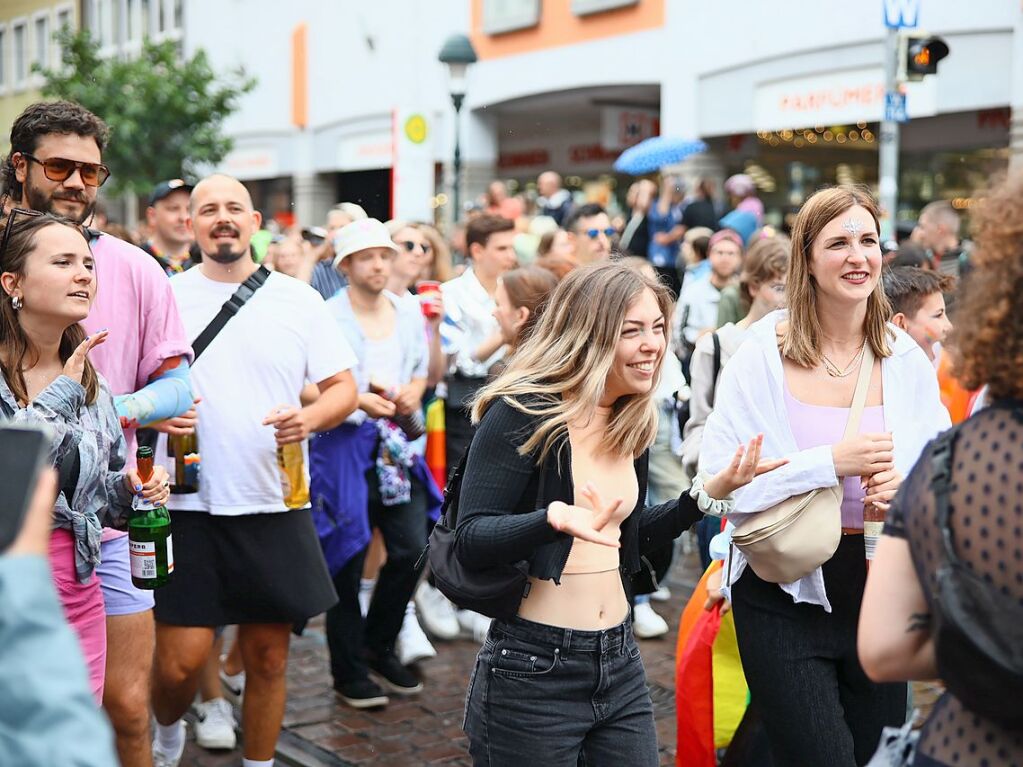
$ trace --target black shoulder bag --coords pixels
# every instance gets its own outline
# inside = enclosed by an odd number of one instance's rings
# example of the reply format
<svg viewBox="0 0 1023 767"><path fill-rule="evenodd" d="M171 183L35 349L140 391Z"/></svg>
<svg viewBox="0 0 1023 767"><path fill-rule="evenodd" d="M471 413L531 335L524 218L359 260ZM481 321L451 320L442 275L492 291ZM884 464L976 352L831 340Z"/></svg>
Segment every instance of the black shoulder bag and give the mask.
<svg viewBox="0 0 1023 767"><path fill-rule="evenodd" d="M221 331L227 323L245 304L266 281L270 273L266 266L261 265L258 269L243 282L236 291L222 306L219 312L200 334L193 343L193 364Z"/></svg>
<svg viewBox="0 0 1023 767"><path fill-rule="evenodd" d="M933 603L933 632L938 670L947 687L967 709L990 720L1014 729L1023 726L1023 707L1018 706L1023 697L1023 610L1016 599L996 589L960 561L955 552L950 522L951 510L949 499L953 448L959 429L953 428L938 437L931 455L932 472L931 487L936 499L938 528L942 537L943 556L937 574Z"/></svg>
<svg viewBox="0 0 1023 767"><path fill-rule="evenodd" d="M428 558L435 585L457 607L481 613L491 618L510 619L516 615L527 587L528 567L525 561L514 564L497 564L484 569L468 569L456 557L454 546L460 491L466 467L469 449L467 448L446 486L441 514L431 534L424 554ZM541 465L537 498L543 498L544 473Z"/></svg>
<svg viewBox="0 0 1023 767"><path fill-rule="evenodd" d="M262 265L243 282L236 291L222 306L218 313L200 334L193 343L193 364L230 320L265 282L270 273L269 269ZM155 450L159 433L154 429L148 427L139 429L135 435L139 446L149 446Z"/></svg>

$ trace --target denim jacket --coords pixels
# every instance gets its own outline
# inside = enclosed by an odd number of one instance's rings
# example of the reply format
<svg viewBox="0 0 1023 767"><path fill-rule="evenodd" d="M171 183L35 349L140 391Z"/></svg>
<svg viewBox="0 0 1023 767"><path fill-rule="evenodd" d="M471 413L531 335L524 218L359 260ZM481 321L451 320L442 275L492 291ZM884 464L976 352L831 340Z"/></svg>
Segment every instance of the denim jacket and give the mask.
<svg viewBox="0 0 1023 767"><path fill-rule="evenodd" d="M16 401L4 377L0 375L0 395L14 413L12 420L17 423L45 424L51 430L50 461L54 465L68 458L72 450L78 450L80 463L79 479L70 506L62 493L55 500L53 527L70 530L75 540L75 568L79 582L88 583L95 567L100 561L101 526L123 527L130 513L132 496L123 482L126 453L124 437L106 381L100 377L100 390L93 404L85 405L85 388L63 374L57 378L24 409Z"/></svg>

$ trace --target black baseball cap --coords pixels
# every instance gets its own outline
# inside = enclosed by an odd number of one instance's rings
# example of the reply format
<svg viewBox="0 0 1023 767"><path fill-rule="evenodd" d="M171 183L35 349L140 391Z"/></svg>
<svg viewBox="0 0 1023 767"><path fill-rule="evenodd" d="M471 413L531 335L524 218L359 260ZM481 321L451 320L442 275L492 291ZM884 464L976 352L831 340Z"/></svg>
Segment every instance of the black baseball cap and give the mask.
<svg viewBox="0 0 1023 767"><path fill-rule="evenodd" d="M173 192L182 190L190 194L195 186L181 179L172 179L167 181L162 182L155 187L149 197L149 205L152 206L157 202L165 198Z"/></svg>

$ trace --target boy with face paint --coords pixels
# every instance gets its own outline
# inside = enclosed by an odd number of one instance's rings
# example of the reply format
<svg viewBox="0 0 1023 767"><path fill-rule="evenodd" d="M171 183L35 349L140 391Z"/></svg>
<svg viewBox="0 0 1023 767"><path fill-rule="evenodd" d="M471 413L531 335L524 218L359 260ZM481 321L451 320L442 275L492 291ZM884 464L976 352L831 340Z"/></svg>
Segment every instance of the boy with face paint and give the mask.
<svg viewBox="0 0 1023 767"><path fill-rule="evenodd" d="M944 295L952 290L955 284L954 277L915 267L896 267L886 271L883 276L884 291L894 310L891 322L909 334L923 350L930 360L937 366L941 346L953 327L947 316Z"/></svg>

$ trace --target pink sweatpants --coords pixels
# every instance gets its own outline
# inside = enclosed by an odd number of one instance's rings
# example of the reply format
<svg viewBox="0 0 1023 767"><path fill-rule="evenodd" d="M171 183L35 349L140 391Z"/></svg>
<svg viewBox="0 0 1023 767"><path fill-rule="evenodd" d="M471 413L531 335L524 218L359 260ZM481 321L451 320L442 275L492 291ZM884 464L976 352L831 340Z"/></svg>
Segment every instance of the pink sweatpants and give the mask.
<svg viewBox="0 0 1023 767"><path fill-rule="evenodd" d="M66 619L77 635L88 670L91 688L98 704L102 704L107 647L104 603L98 575L94 574L88 584L81 584L76 580L74 554L75 548L73 536L67 529L53 529L50 541L49 556L54 582Z"/></svg>

